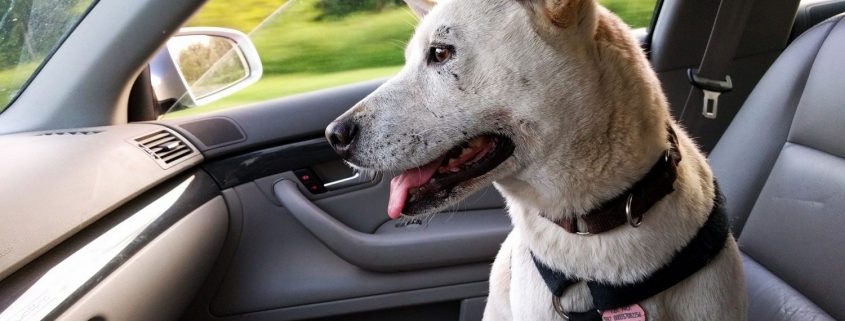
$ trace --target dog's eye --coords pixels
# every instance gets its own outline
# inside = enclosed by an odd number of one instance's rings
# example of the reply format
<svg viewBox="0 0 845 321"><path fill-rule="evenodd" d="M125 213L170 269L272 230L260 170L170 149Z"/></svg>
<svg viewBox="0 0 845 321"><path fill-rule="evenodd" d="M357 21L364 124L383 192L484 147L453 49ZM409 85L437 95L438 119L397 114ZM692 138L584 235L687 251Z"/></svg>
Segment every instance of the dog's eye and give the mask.
<svg viewBox="0 0 845 321"><path fill-rule="evenodd" d="M429 63L442 63L448 60L452 57L453 53L453 49L450 47L431 47L429 55Z"/></svg>

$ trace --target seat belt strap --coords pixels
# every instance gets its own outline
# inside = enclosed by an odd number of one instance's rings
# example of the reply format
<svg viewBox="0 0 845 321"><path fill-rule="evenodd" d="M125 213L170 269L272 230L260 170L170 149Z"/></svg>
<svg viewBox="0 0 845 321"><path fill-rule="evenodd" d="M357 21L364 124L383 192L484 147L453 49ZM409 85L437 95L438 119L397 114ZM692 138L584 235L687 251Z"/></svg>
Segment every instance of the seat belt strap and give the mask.
<svg viewBox="0 0 845 321"><path fill-rule="evenodd" d="M685 112L690 105L692 96L696 90L701 90L704 96L702 114L705 118L712 119L717 118L719 97L722 93L731 91L733 87L732 79L728 74L728 70L741 40L747 21L755 0L721 0L701 63L697 69L688 69L688 76L692 86L683 110Z"/></svg>

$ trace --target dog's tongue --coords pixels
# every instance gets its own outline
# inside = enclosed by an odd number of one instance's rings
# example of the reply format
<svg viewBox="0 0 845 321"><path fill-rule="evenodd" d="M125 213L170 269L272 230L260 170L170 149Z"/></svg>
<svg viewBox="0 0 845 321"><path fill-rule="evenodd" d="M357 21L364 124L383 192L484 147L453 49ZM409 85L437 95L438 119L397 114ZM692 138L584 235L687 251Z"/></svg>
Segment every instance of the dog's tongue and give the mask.
<svg viewBox="0 0 845 321"><path fill-rule="evenodd" d="M388 216L392 219L396 219L400 217L408 197L409 190L423 185L431 179L442 162L442 159L438 159L420 168L415 168L407 170L398 176L394 177L391 181L388 209Z"/></svg>

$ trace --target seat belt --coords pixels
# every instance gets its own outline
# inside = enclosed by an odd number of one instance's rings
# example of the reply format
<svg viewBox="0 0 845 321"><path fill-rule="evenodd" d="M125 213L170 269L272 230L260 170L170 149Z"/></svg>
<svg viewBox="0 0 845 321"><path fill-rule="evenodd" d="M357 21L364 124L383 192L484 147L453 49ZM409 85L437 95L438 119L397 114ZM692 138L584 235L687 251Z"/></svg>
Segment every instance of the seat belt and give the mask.
<svg viewBox="0 0 845 321"><path fill-rule="evenodd" d="M705 118L714 119L718 117L718 104L720 95L733 89L732 79L728 74L728 69L735 55L753 5L755 0L721 0L718 10L699 69L688 69L688 76L692 86L688 95L681 117L683 120L683 115L691 103L692 98L696 90L701 90L704 97L703 101L702 114Z"/></svg>

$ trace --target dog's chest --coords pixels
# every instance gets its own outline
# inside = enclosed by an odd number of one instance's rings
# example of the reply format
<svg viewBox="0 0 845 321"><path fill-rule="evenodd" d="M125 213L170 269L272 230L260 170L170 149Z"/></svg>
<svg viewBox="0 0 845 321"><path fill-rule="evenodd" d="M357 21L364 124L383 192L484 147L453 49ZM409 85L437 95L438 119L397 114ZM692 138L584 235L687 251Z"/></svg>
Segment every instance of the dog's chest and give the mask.
<svg viewBox="0 0 845 321"><path fill-rule="evenodd" d="M530 252L526 246L516 245L513 251L511 262L510 298L514 320L564 320L555 312L552 304L553 296L537 269L531 257ZM561 299L562 307L568 311L584 311L592 307L592 299L586 283L581 282L569 288Z"/></svg>

